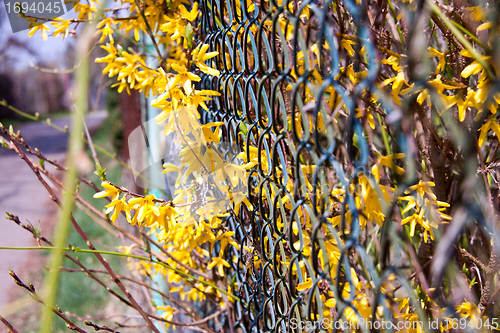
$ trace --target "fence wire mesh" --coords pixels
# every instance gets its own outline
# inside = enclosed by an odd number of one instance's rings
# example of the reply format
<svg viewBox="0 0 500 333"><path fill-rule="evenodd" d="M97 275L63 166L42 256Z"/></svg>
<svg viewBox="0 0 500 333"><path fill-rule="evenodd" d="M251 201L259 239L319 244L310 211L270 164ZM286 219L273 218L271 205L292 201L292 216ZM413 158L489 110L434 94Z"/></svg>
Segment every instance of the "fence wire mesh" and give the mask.
<svg viewBox="0 0 500 333"><path fill-rule="evenodd" d="M428 277L422 288L432 294L430 287L440 290L445 270L446 264L453 254L453 243L468 224L472 223L496 236L496 231L484 216L477 203L454 193L455 209L463 209L451 228L445 227L446 238L436 231L436 241L421 246L416 254L404 228L393 214L397 203L386 200L387 196L377 185L378 177L368 165L376 165L379 151L392 156L405 153L401 160L391 162L394 167L404 166L406 177L395 174L389 179L398 184L394 197L401 197L418 182L416 169L420 168L411 154L412 144L410 126L418 105L408 100L403 108L394 103L376 82L387 77L380 62L381 55L400 57L390 49L392 35L388 29L373 29L378 17L387 15L383 6L377 14L364 3L352 1L289 1L263 0L251 3L245 0L202 0L200 6L202 13L200 29L211 50L220 52L211 62L221 73L219 77L203 76L201 88L221 92L209 105L210 112L203 113L204 122L219 121L225 122L223 140L241 146L249 161L256 156L259 164L250 172L248 198L254 209L243 208L227 217L227 227L234 232L241 247L239 251L233 250L228 279L241 299L234 307L234 328L246 332L288 332L302 329L291 323L307 320L319 322L328 317L334 320L365 317L394 319L391 305L398 296L410 297L412 311L424 322L432 317L417 303L426 301L412 279L419 273ZM414 81L423 88L428 87L419 72L418 57L426 48L416 42L408 46L407 59ZM423 39L419 23L431 14L423 9L425 2L418 2L412 17L414 29L408 28L409 40ZM453 301L438 291L433 293L446 315L456 316ZM380 216L367 216L359 200L380 206ZM386 282L397 279L395 294L385 292ZM464 142L461 159L475 159L475 150L469 153ZM363 128L377 123L376 135L368 136ZM462 178L453 180L459 189L465 177L474 178L476 172L472 171ZM337 331L338 327L317 327L312 329ZM365 281L361 290L354 287L360 280ZM370 314L360 313L360 309L369 309ZM415 274L407 274L412 264Z"/></svg>

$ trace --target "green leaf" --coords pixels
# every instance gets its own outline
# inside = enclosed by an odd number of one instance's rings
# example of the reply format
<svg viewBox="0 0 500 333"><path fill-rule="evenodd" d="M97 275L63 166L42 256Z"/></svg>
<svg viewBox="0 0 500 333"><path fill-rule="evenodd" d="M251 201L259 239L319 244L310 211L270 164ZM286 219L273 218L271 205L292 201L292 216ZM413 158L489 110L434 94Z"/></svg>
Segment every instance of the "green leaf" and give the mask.
<svg viewBox="0 0 500 333"><path fill-rule="evenodd" d="M247 126L242 122L240 124L240 132L238 132L242 134L242 136L246 137L248 130Z"/></svg>
<svg viewBox="0 0 500 333"><path fill-rule="evenodd" d="M469 276L470 274L470 273L467 267L466 268L466 264L464 262L462 269L462 270L464 274L464 275Z"/></svg>
<svg viewBox="0 0 500 333"><path fill-rule="evenodd" d="M359 149L359 137L357 133L354 133L353 138L353 145L357 148Z"/></svg>
<svg viewBox="0 0 500 333"><path fill-rule="evenodd" d="M236 275L237 274L233 275L232 279L230 281L229 277L227 277L227 281L233 291L235 289L235 285Z"/></svg>
<svg viewBox="0 0 500 333"><path fill-rule="evenodd" d="M476 278L475 276L471 281L470 284L471 287L475 285L476 284L477 284L476 280L475 282Z"/></svg>
<svg viewBox="0 0 500 333"><path fill-rule="evenodd" d="M80 251L80 248L74 245L68 244L69 251L70 250L74 252L76 252Z"/></svg>
<svg viewBox="0 0 500 333"><path fill-rule="evenodd" d="M105 175L106 177L105 167L104 170L98 162L96 162L96 171L93 173L100 177L101 180L103 181L107 180L106 179Z"/></svg>
<svg viewBox="0 0 500 333"><path fill-rule="evenodd" d="M186 39L189 50L190 49L193 47L193 41L194 31L192 25L189 23L188 23L185 29L185 34L184 36Z"/></svg>

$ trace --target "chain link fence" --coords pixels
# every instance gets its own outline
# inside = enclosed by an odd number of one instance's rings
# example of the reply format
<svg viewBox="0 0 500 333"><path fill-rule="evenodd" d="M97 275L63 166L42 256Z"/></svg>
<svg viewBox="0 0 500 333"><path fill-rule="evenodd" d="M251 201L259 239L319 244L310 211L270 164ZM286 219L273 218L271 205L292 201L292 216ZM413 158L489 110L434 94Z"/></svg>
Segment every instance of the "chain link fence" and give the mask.
<svg viewBox="0 0 500 333"><path fill-rule="evenodd" d="M451 297L449 292L460 289L458 280L446 285L461 265L469 262L458 254L457 263L450 259L457 256L455 243L465 233L478 232L496 236L494 219L486 218L482 200L487 200L478 188L476 171L464 166L466 161L476 161L477 147L473 144L478 126L450 128L447 138L456 146L455 165L445 166L451 170L461 163L465 171L448 179L445 191L435 190L440 201L452 202L454 220L434 231L434 240L428 241L422 230L420 243L413 244L397 212L399 202L388 200L388 195L399 198L414 192L423 171L413 135L421 107L413 97L397 104L380 82L392 76L387 60L392 56L408 65L408 74L417 88L429 88L423 68L428 30L421 25L433 15L423 2L398 3L406 11L410 6L408 29L402 42L407 41L406 54L400 55L391 50L391 39L395 39L385 19L389 10L386 2L380 4L351 1L288 1L202 0L200 6L203 15L199 27L211 50L220 52L211 64L222 73L217 77L204 76L200 88L221 92L209 105L210 112L203 113L204 122L221 121L225 123L223 140L243 147L248 161L257 158L259 164L250 172L248 197L254 209L243 208L227 218L227 227L234 232L241 249L233 251L229 279L241 300L234 307L234 328L243 332L283 332L303 330L297 322L365 318L395 321L394 300L409 297L408 312L398 318L424 321L423 331L431 330L430 321L438 315L420 305L436 301L442 311L440 316L457 316L455 307L460 297ZM394 157L387 166L394 170L406 170L385 177L386 182L396 184L393 192L384 190L384 179L374 172L374 165L382 169L377 160L382 154ZM376 204L383 214L372 216L364 206ZM311 329L337 331L340 327L317 327ZM393 281L393 291L389 293L388 282ZM443 184L434 172L436 185ZM448 123L452 116L441 115Z"/></svg>

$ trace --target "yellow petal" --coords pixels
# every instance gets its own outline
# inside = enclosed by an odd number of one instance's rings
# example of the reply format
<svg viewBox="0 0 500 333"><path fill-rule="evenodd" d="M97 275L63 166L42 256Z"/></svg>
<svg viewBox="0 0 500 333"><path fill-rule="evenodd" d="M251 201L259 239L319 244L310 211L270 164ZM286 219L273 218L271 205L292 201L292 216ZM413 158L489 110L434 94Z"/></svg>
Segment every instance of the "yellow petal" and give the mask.
<svg viewBox="0 0 500 333"><path fill-rule="evenodd" d="M310 289L312 286L312 281L309 277L306 281L297 285L297 289L298 291L302 291L308 289Z"/></svg>
<svg viewBox="0 0 500 333"><path fill-rule="evenodd" d="M481 131L480 134L478 141L478 144L480 148L483 144L489 130L490 124L490 122L488 122L482 126L479 130Z"/></svg>
<svg viewBox="0 0 500 333"><path fill-rule="evenodd" d="M326 307L334 308L336 306L336 302L335 298L331 298L327 300L325 304Z"/></svg>
<svg viewBox="0 0 500 333"><path fill-rule="evenodd" d="M425 100L425 99L428 95L428 91L429 90L425 89L421 92L420 92L417 98L417 102L422 105Z"/></svg>
<svg viewBox="0 0 500 333"><path fill-rule="evenodd" d="M489 29L493 27L493 22L487 22L482 24L477 27L477 32L483 31Z"/></svg>
<svg viewBox="0 0 500 333"><path fill-rule="evenodd" d="M212 68L201 62L196 62L196 64L200 69L203 72L209 75L214 76L219 76L220 74L220 72L216 69Z"/></svg>
<svg viewBox="0 0 500 333"><path fill-rule="evenodd" d="M497 139L499 139L500 141L500 126L497 122L493 122L491 127L492 129L495 133L497 137Z"/></svg>
<svg viewBox="0 0 500 333"><path fill-rule="evenodd" d="M468 76L474 75L480 72L483 68L477 61L475 61L469 65L462 71L461 76L465 78L470 77Z"/></svg>
<svg viewBox="0 0 500 333"><path fill-rule="evenodd" d="M164 169L163 172L164 173L175 171L178 171L179 169L179 167L178 166L171 163L164 163L163 166Z"/></svg>

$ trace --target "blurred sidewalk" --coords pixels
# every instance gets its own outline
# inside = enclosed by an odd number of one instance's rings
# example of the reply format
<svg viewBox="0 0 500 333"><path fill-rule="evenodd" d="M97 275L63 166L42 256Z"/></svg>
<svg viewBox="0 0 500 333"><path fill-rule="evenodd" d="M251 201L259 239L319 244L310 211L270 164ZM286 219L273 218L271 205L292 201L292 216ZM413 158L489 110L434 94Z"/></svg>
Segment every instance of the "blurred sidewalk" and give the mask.
<svg viewBox="0 0 500 333"><path fill-rule="evenodd" d="M37 246L36 242L30 233L21 228L11 221L5 219L5 211L19 216L20 220L25 224L27 219L36 227L40 224L43 236L50 237L48 227L54 227L57 220L58 207L49 197L48 193L32 171L18 155L8 149L0 147L0 246L15 247ZM34 122L13 127L15 131L19 130L30 147L37 148L47 157L54 158L59 162L64 164L67 139L67 134L58 131L44 124ZM41 263L36 261L35 254L41 251L30 251L0 250L0 309L10 301L9 296L12 289L17 287L8 273L11 268L23 278L23 270L33 265L37 265L36 269L43 269ZM107 115L107 111L98 111L90 114L85 118L90 132L98 128ZM51 121L55 124L62 127L70 124L70 116Z"/></svg>

